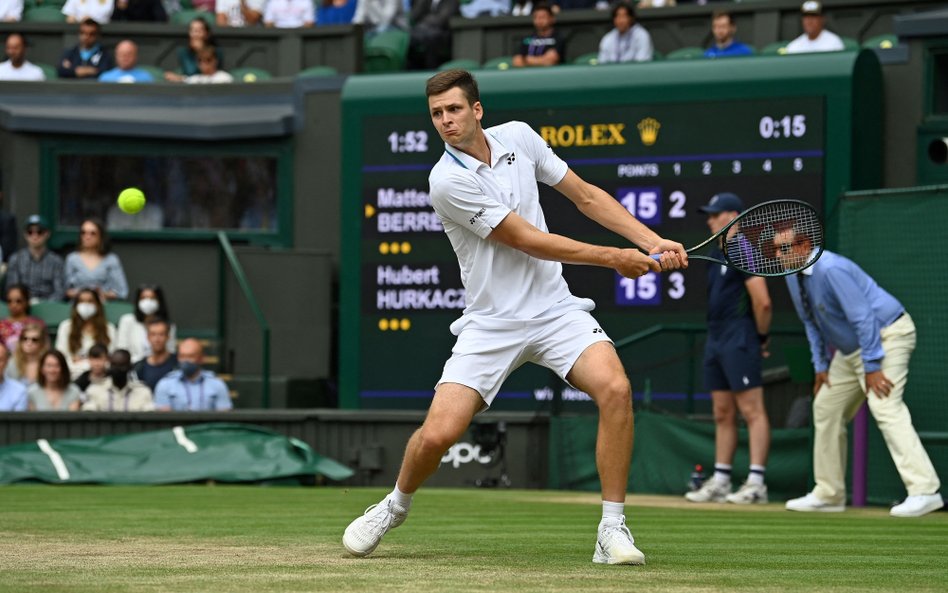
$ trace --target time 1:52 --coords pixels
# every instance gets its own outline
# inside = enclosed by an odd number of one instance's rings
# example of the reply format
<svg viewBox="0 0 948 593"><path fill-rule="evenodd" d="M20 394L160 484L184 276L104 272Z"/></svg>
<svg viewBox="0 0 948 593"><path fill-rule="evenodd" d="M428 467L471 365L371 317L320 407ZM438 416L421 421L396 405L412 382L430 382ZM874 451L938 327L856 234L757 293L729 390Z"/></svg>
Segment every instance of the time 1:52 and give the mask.
<svg viewBox="0 0 948 593"><path fill-rule="evenodd" d="M766 139L785 138L802 138L806 132L806 116L801 114L795 115L787 115L777 118L769 116L764 116L760 119L759 126L759 132L762 138Z"/></svg>
<svg viewBox="0 0 948 593"><path fill-rule="evenodd" d="M387 136L391 153L419 153L428 151L428 133L421 130L410 131L412 130L403 133L393 132Z"/></svg>

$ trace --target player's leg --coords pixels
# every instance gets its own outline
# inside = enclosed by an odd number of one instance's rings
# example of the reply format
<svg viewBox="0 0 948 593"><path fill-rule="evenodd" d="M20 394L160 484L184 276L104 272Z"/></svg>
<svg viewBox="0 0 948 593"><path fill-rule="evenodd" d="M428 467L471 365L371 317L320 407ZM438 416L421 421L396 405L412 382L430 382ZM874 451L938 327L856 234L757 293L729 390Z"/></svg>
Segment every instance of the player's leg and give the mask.
<svg viewBox="0 0 948 593"><path fill-rule="evenodd" d="M483 400L475 389L454 383L441 383L437 388L424 423L409 439L395 489L379 503L371 507L361 516L352 521L345 531L342 542L349 553L358 556L365 556L373 551L386 533L402 524L407 517L411 503L411 497L427 478L436 471L444 454L463 434L474 416L484 405Z"/></svg>
<svg viewBox="0 0 948 593"><path fill-rule="evenodd" d="M597 542L593 558L594 563L617 564L645 564L645 556L635 545L631 533L625 523L624 504L632 451L634 427L631 400L631 385L611 342L598 342L586 347L565 378L574 386L589 394L599 408L599 418L596 449L597 466L602 487L603 517L598 527Z"/></svg>
<svg viewBox="0 0 948 593"><path fill-rule="evenodd" d="M916 338L914 324L907 315L882 330L882 343L885 354L882 363L882 372L893 385L889 395L881 398L873 393L867 394L870 411L875 419L895 465L906 488L908 496L903 503L891 508L891 515L899 517L916 517L941 508L944 504L939 493L940 483L935 469L913 425L910 412L903 398L908 376L908 369Z"/></svg>

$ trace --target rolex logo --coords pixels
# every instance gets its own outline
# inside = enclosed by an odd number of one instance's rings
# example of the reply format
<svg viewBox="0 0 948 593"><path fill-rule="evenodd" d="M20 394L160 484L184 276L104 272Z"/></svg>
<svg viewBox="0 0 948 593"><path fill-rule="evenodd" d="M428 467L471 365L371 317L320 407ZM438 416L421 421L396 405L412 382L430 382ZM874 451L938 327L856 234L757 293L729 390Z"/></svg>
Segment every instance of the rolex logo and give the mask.
<svg viewBox="0 0 948 593"><path fill-rule="evenodd" d="M516 158L514 153L510 153L510 154L507 158L507 165L512 165L514 161L515 163Z"/></svg>
<svg viewBox="0 0 948 593"><path fill-rule="evenodd" d="M651 146L657 141L658 133L661 126L660 122L653 118L649 117L640 121L637 125L642 143L646 146Z"/></svg>

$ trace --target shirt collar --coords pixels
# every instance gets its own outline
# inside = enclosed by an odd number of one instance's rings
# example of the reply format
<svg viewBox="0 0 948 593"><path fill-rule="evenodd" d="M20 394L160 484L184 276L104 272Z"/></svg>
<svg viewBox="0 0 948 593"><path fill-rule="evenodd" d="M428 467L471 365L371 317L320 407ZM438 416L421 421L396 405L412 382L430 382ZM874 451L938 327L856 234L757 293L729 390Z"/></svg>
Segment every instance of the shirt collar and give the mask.
<svg viewBox="0 0 948 593"><path fill-rule="evenodd" d="M813 274L816 263L815 261L814 264L809 266L801 271L801 273L807 276L811 276ZM818 250L815 247L811 252L809 259L815 258Z"/></svg>
<svg viewBox="0 0 948 593"><path fill-rule="evenodd" d="M469 170L476 171L484 163L445 142L445 150L463 166ZM483 132L490 150L491 160L491 167L497 166L501 159L506 157L510 152L503 144L500 140L485 132Z"/></svg>

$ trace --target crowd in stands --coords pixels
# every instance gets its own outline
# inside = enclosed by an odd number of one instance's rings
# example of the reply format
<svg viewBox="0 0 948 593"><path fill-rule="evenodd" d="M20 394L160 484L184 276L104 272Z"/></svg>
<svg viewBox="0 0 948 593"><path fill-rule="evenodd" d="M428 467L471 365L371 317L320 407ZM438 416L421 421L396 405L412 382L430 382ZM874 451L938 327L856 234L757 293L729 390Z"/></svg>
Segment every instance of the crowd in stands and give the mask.
<svg viewBox="0 0 948 593"><path fill-rule="evenodd" d="M119 316L117 327L106 317L108 303L127 299L129 292L124 269L118 256L110 251L105 225L93 218L82 222L76 248L64 258L46 247L51 232L44 217L35 215L28 217L24 234L25 246L11 254L5 264L5 295L7 316L0 320L0 411L153 411L186 411L227 410L232 407L229 389L212 371L202 369L204 344L192 337L179 341L162 288L156 285L140 285L134 295L132 311ZM68 316L49 326L31 308L68 300Z"/></svg>
<svg viewBox="0 0 948 593"><path fill-rule="evenodd" d="M211 21L219 27L264 27L293 28L352 23L363 25L366 40L391 30L405 31L409 39L406 67L418 70L433 69L450 60L451 34L449 23L452 16L477 17L507 15L531 15L536 33L525 38L518 52L510 58L512 67L545 66L567 63L565 38L556 31L556 16L563 11L582 9L610 11L614 28L602 38L595 63L647 62L657 58L648 30L636 20L636 7L675 6L674 0L641 0L636 3L624 0L609 4L601 0L556 0L552 2L511 0L352 0L254 0L185 0L190 12L183 12L181 0L67 0L61 9L68 22L79 24L79 44L66 50L56 68L59 77L69 79L96 78L103 82L156 82L156 73L137 64L137 47L133 40L121 40L111 52L100 44L100 24L116 21L167 21L172 14L195 15L188 24L188 42L177 51L178 69L160 76L166 81L197 84L233 82L234 77L226 71L224 57L211 32ZM780 50L782 54L844 50L842 38L826 29L820 0L806 0L801 7L803 33ZM712 42L703 55L710 58L752 55L755 49L736 40L736 27L728 12L715 12L711 21ZM26 59L27 41L21 33L11 33L6 40L7 61L0 63L0 80L45 80L44 70ZM0 0L0 19L17 22L23 14L23 0Z"/></svg>

